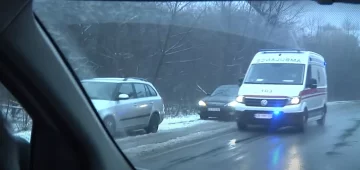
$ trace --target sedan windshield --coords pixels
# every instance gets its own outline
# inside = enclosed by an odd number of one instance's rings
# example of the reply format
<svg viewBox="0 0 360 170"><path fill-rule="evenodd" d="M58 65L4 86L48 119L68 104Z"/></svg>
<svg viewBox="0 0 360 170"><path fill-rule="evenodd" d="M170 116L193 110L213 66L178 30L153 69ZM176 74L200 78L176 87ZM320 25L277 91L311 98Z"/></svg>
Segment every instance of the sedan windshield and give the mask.
<svg viewBox="0 0 360 170"><path fill-rule="evenodd" d="M265 64L253 64L250 68L244 82L246 84L288 84L299 85L303 84L304 70L305 67L304 64L294 64L272 63L267 63Z"/></svg>
<svg viewBox="0 0 360 170"><path fill-rule="evenodd" d="M220 96L235 97L237 96L239 88L239 86L235 85L224 85L226 86L221 86L216 89L211 95L212 96Z"/></svg>
<svg viewBox="0 0 360 170"><path fill-rule="evenodd" d="M101 100L113 100L114 90L115 92L116 87L116 83L94 82L82 82L82 84L90 98L92 99Z"/></svg>

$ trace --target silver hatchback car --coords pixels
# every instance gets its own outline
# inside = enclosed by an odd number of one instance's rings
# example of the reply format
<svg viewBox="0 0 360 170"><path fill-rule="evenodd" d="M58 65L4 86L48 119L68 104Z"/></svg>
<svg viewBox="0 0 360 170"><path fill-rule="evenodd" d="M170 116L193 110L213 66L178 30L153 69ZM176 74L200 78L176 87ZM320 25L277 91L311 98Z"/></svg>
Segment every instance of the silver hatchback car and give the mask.
<svg viewBox="0 0 360 170"><path fill-rule="evenodd" d="M132 130L138 130L143 129L148 133L156 133L158 129L159 124L163 121L165 112L163 100L153 85L149 82L140 78L94 78L90 79L82 80L82 84L86 91L109 131L113 135L117 132L126 132Z"/></svg>

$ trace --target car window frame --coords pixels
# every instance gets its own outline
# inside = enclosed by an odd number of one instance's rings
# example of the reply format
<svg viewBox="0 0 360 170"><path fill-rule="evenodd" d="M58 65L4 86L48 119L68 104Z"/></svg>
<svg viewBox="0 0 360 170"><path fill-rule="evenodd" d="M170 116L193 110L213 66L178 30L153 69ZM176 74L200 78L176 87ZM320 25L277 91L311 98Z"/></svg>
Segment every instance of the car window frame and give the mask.
<svg viewBox="0 0 360 170"><path fill-rule="evenodd" d="M148 87L147 88L147 84L144 84L146 92L146 97L152 97L150 93L150 91Z"/></svg>
<svg viewBox="0 0 360 170"><path fill-rule="evenodd" d="M0 4L8 9L14 9L8 11L17 11L15 16L6 15L5 19L12 18L4 28L1 41L3 45L0 50L1 57L0 62L0 69L4 74L0 75L0 80L19 102L32 118L34 123L32 128L30 169L54 169L54 163L59 163L58 169L99 169L106 170L119 169L130 170L135 168L107 131L88 95L83 87L79 78L72 69L59 48L40 21L33 12L31 1L19 1L16 3ZM53 159L46 161L38 161L48 159L49 155ZM51 63L51 65L44 64L42 63ZM41 51L32 49L42 49ZM37 43L28 43L32 41ZM94 164L87 164L91 162ZM59 153L54 155L55 152Z"/></svg>
<svg viewBox="0 0 360 170"><path fill-rule="evenodd" d="M116 91L119 91L117 90L118 88L118 83L114 83L115 85L115 87L111 95L110 100L111 101L116 101L117 99ZM83 87L83 84L81 83L106 83L104 82L98 82L94 81L96 82L90 81L86 81L84 82L80 82L80 83ZM86 95L89 95L87 92Z"/></svg>
<svg viewBox="0 0 360 170"><path fill-rule="evenodd" d="M150 97L154 97L158 96L158 94L156 90L152 87L150 85L146 84L146 88L147 87L149 91ZM154 95L151 95L151 89L154 93Z"/></svg>
<svg viewBox="0 0 360 170"><path fill-rule="evenodd" d="M146 91L146 87L144 83L140 83L136 82L137 83L133 83L133 87L135 91L136 97L138 99L142 98L146 98L150 96L147 96ZM135 87L136 84L140 84L144 86L145 92L144 90L145 96L143 97L139 97Z"/></svg>
<svg viewBox="0 0 360 170"><path fill-rule="evenodd" d="M131 99L130 95L128 100L132 99L136 99L137 97L137 93L136 95L134 84L130 82L120 82L122 83L118 83L118 87L116 91L115 96L116 98L117 96L116 95L119 95L119 91L122 85L125 84L130 84L132 88L134 95Z"/></svg>

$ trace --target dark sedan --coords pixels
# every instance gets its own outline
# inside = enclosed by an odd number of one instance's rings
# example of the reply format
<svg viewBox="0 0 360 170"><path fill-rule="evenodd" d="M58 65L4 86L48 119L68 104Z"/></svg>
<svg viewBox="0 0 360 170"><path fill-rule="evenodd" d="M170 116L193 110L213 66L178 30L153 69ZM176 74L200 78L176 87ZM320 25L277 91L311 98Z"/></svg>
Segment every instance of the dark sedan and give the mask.
<svg viewBox="0 0 360 170"><path fill-rule="evenodd" d="M208 95L208 96L199 101L198 106L199 104L200 114L199 112L201 120L202 119L206 119L210 117L213 117L225 119L232 119L234 116L234 109L233 107L236 103L235 99L236 99L238 93L239 87L239 85L222 85L215 89L213 93Z"/></svg>

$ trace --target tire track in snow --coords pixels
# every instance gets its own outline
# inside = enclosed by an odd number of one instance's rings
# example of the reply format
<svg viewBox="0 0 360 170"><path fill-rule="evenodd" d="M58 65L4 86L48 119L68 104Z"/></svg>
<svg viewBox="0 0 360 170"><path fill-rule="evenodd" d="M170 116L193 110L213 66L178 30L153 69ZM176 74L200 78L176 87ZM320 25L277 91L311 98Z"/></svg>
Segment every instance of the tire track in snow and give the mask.
<svg viewBox="0 0 360 170"><path fill-rule="evenodd" d="M231 128L227 127L227 128L218 129L216 130L202 131L179 137L177 137L173 139L158 143L146 144L131 148L125 149L123 149L123 152L127 154L128 156L133 157L144 156L153 153L160 153L163 151L170 150L183 145L204 139L208 138L217 134L226 134L230 132L236 131L235 127Z"/></svg>

